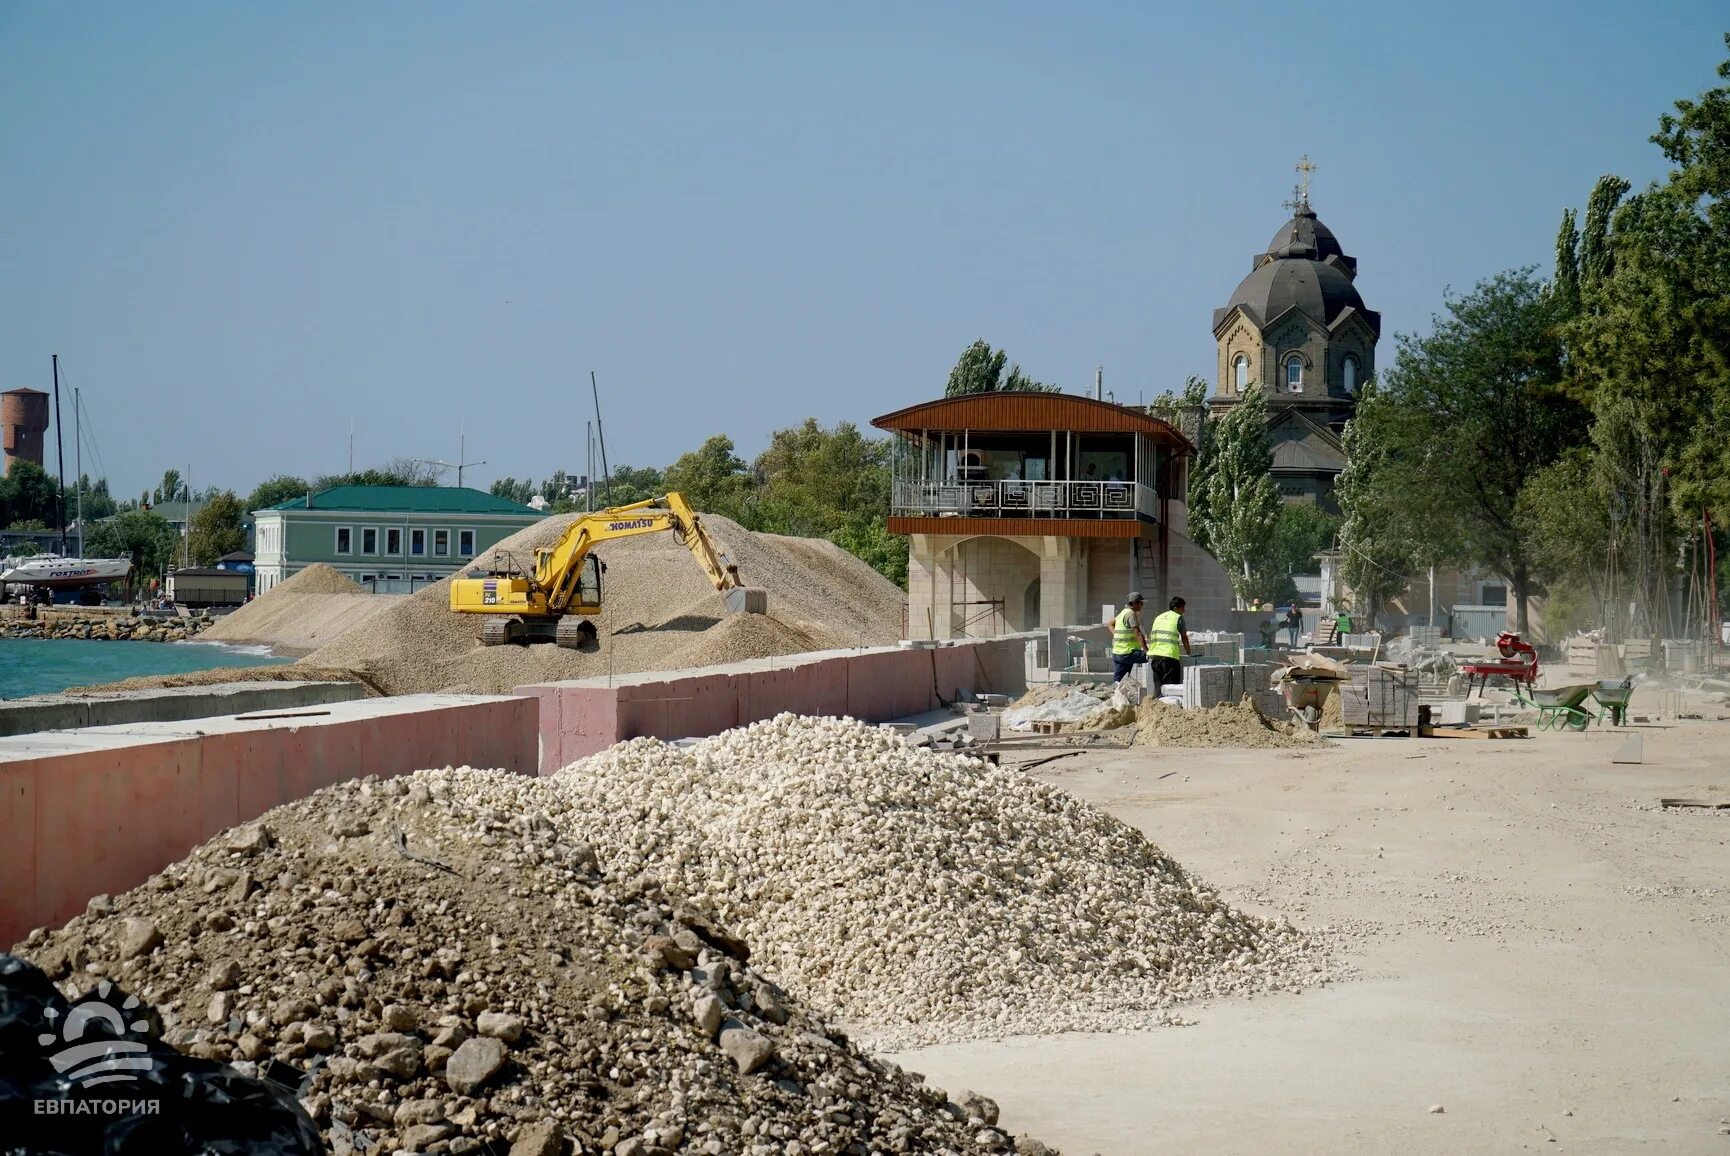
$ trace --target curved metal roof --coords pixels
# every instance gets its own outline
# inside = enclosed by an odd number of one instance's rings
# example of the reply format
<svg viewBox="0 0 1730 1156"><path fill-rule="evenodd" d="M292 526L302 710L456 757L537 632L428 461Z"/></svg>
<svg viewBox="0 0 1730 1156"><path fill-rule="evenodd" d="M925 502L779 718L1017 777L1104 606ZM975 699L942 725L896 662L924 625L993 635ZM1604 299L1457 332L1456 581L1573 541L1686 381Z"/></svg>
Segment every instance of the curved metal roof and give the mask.
<svg viewBox="0 0 1730 1156"><path fill-rule="evenodd" d="M1084 433L1137 433L1190 453L1194 447L1175 427L1139 409L1072 394L1004 391L943 398L910 406L872 419L873 427L896 432L916 432L924 430L1065 431Z"/></svg>

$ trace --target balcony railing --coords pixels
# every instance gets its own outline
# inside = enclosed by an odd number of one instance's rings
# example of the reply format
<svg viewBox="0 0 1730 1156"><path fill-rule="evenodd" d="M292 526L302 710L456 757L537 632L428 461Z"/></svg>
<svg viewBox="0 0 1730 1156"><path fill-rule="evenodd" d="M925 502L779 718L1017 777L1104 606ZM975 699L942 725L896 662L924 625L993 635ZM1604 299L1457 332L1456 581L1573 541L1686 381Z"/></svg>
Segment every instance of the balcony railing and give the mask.
<svg viewBox="0 0 1730 1156"><path fill-rule="evenodd" d="M1157 496L1154 488L1136 483L1103 481L1000 481L936 482L896 481L893 492L893 513L901 516L1052 518L1110 518L1157 517Z"/></svg>

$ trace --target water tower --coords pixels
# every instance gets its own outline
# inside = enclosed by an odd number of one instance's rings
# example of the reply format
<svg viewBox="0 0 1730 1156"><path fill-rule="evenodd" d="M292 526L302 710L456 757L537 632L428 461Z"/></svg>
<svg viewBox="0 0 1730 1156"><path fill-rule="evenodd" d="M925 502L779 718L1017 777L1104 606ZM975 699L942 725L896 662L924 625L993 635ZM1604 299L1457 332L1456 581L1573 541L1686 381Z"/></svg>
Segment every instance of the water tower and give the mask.
<svg viewBox="0 0 1730 1156"><path fill-rule="evenodd" d="M49 394L27 387L0 393L0 433L3 437L4 463L7 474L15 460L27 460L40 467L44 461L44 437L50 421Z"/></svg>

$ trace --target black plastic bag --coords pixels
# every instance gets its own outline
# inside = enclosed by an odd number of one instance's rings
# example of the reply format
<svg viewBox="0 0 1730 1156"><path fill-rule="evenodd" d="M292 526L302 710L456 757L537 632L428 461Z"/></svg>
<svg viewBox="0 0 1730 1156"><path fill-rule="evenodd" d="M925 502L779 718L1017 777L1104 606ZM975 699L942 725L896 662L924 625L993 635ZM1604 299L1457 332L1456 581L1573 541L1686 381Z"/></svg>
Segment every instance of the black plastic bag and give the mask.
<svg viewBox="0 0 1730 1156"><path fill-rule="evenodd" d="M295 1090L270 1081L245 1077L230 1067L181 1054L162 1041L156 1011L106 980L70 1004L39 969L14 956L0 954L0 1156L170 1156L181 1153L226 1156L311 1156L324 1152L317 1129L298 1102Z"/></svg>

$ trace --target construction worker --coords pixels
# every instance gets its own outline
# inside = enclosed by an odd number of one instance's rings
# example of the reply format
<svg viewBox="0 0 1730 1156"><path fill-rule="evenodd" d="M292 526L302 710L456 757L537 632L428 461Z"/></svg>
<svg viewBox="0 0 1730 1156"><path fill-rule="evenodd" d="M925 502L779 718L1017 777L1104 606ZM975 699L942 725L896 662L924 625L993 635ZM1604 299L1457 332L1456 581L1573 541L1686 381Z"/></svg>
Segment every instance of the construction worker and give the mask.
<svg viewBox="0 0 1730 1156"><path fill-rule="evenodd" d="M1186 604L1184 598L1173 596L1168 605L1168 611L1159 615L1152 624L1151 642L1148 652L1151 669L1150 673L1157 695L1161 686L1182 683L1181 656L1193 656L1183 612Z"/></svg>
<svg viewBox="0 0 1730 1156"><path fill-rule="evenodd" d="M1110 649L1114 669L1113 682L1119 682L1137 665L1148 661L1148 648L1147 637L1141 626L1141 611L1144 604L1143 596L1138 592L1131 592L1126 607L1115 616Z"/></svg>

